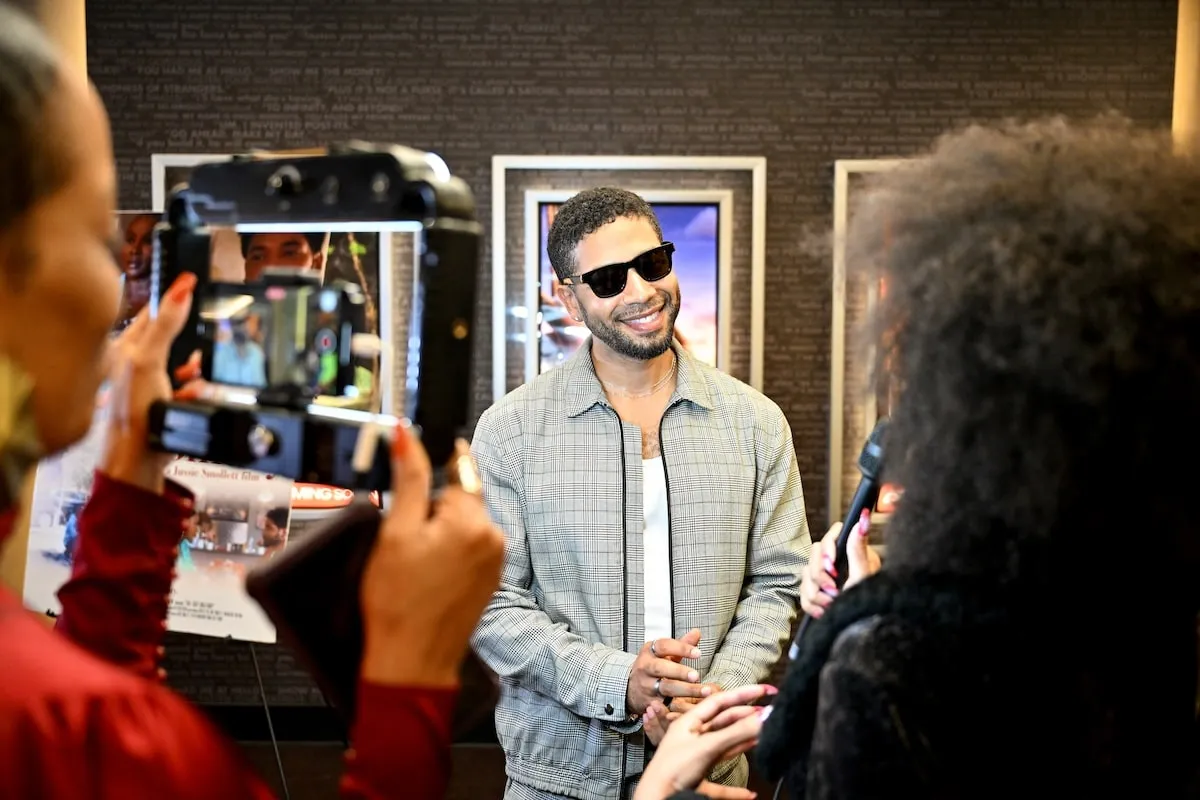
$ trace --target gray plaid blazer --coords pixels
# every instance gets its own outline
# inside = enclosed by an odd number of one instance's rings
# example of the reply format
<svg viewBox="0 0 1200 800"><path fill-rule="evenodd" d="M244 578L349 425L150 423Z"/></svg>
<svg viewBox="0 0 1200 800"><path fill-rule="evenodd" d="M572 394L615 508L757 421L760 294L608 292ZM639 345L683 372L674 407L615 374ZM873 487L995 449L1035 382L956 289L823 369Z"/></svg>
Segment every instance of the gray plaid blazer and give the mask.
<svg viewBox="0 0 1200 800"><path fill-rule="evenodd" d="M500 588L485 611L472 641L479 654L502 679L495 723L511 779L538 789L583 800L608 800L627 796L645 766L647 745L638 720L626 713L627 683L636 654L644 644L642 466L640 429L622 422L607 401L594 371L589 345L563 364L509 394L481 416L471 445L482 475L487 507L506 535L507 550ZM729 688L762 681L778 660L796 614L800 577L811 547L792 437L784 415L772 401L735 379L696 360L678 347L677 387L661 423L661 448L668 479L671 595L675 637L697 627L702 631L698 669L705 680ZM711 779L745 786L749 768L744 757L719 766Z"/></svg>

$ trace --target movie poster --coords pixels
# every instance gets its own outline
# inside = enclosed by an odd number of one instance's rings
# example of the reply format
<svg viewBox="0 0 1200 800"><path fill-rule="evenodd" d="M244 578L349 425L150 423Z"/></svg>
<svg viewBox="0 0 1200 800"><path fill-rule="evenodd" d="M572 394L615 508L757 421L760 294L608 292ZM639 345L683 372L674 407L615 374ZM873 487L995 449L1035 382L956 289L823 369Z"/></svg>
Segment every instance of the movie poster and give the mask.
<svg viewBox="0 0 1200 800"><path fill-rule="evenodd" d="M180 458L166 470L166 476L195 494L195 508L182 534L168 613L168 628L174 631L212 636L227 636L244 641L275 642L275 629L258 605L245 592L245 577L250 570L280 554L288 543L292 481L262 473Z"/></svg>

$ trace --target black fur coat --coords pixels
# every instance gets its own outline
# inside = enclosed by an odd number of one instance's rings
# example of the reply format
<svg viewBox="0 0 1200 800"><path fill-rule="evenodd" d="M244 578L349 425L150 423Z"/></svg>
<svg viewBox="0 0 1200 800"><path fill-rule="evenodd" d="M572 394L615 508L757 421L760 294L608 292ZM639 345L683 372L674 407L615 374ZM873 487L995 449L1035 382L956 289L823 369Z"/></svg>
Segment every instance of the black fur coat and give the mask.
<svg viewBox="0 0 1200 800"><path fill-rule="evenodd" d="M1163 600L1151 588L1137 600L1114 592L1110 602L1086 602L1054 587L996 587L986 581L884 571L846 592L806 634L800 657L792 664L763 731L756 757L760 769L770 780L784 779L793 800L873 800L877 798L1123 798L1181 798L1195 795L1197 663L1195 606Z"/></svg>

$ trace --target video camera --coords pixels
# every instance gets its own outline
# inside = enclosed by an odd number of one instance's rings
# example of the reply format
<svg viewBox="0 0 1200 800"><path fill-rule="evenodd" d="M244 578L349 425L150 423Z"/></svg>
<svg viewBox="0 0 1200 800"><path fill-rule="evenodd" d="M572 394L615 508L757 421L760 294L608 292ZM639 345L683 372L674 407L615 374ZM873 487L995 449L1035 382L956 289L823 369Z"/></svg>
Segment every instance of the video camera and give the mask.
<svg viewBox="0 0 1200 800"><path fill-rule="evenodd" d="M222 388L218 400L158 402L150 413L151 446L161 451L307 482L370 490L387 489L390 479L388 447L378 447L399 420L376 409L381 370L375 369L366 390L360 378L362 361L388 360L390 330L373 337L364 322L364 288L349 282L325 282L301 271L267 269L244 284L213 279L214 229L369 230L416 232L419 261L412 302L403 390L404 414L416 427L435 468L448 462L468 425L473 323L482 230L475 217L474 197L465 182L451 174L439 157L410 148L351 142L318 153L247 155L195 167L187 184L173 190L155 230L150 297L151 314L156 314L161 294L181 272L192 272L198 280L188 323L171 348L170 375L199 350L204 378ZM263 337L260 357L229 360L230 344L244 344L250 309Z"/></svg>

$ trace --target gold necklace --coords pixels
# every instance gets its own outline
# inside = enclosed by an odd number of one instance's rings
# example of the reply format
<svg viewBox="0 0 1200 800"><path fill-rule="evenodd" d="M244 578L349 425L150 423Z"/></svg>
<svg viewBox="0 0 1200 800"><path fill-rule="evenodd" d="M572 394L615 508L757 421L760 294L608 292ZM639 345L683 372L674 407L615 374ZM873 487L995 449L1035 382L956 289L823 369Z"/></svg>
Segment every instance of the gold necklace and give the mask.
<svg viewBox="0 0 1200 800"><path fill-rule="evenodd" d="M677 360L673 353L671 368L650 389L639 392L631 392L626 388L613 385L606 382L602 379L599 379L602 386L606 392L614 393L629 399L643 399L657 394L669 381L674 376L677 366Z"/></svg>

